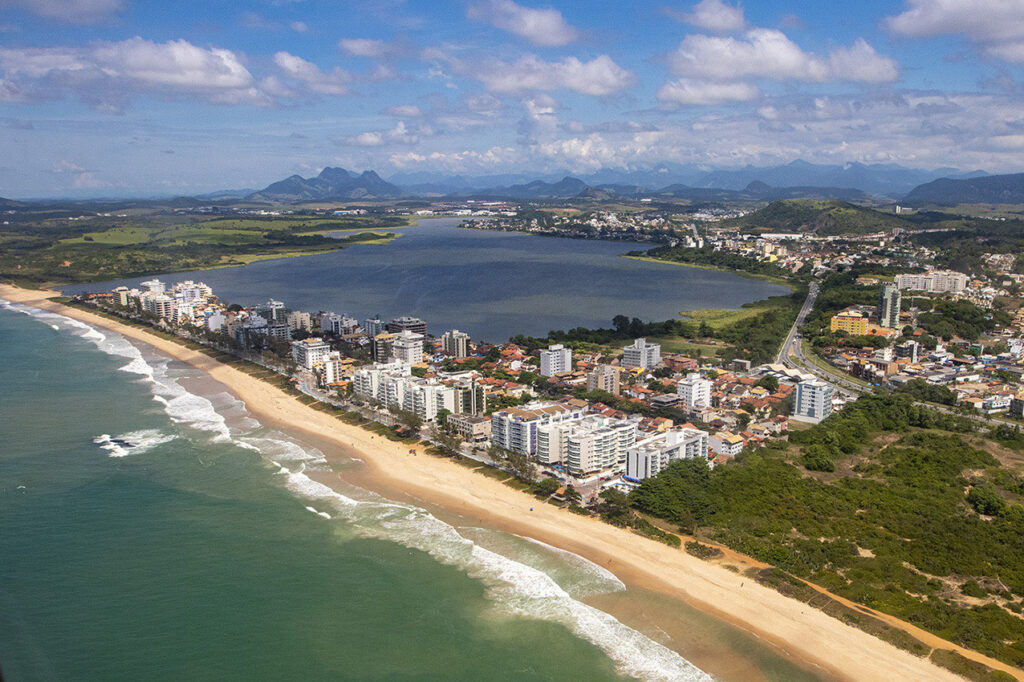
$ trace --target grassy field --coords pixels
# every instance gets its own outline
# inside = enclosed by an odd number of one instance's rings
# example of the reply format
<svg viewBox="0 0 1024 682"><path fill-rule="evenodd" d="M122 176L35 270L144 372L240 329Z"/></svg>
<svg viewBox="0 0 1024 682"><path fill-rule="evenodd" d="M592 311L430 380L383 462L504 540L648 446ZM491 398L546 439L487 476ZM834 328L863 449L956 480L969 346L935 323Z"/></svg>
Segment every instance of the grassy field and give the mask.
<svg viewBox="0 0 1024 682"><path fill-rule="evenodd" d="M765 299L747 304L738 309L702 309L680 312L681 316L698 323L705 323L712 328L717 330L758 315L773 309L782 309L794 305L787 295Z"/></svg>
<svg viewBox="0 0 1024 682"><path fill-rule="evenodd" d="M160 210L146 215L99 215L72 219L41 215L36 219L26 216L0 228L0 278L37 285L44 285L115 279L132 276L245 265L256 261L331 252L354 244L385 244L398 237L399 233L383 231L388 226L403 227L407 219L394 216L365 216L322 219L314 217L290 218L198 220L194 217L168 214ZM341 232L336 238L325 233Z"/></svg>

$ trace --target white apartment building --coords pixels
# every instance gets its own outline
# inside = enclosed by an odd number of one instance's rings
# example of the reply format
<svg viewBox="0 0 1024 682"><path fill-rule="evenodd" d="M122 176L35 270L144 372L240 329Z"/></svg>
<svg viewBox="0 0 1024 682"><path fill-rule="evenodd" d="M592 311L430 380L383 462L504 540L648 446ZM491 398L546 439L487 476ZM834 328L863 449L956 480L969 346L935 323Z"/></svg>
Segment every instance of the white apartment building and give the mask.
<svg viewBox="0 0 1024 682"><path fill-rule="evenodd" d="M323 363L323 370L322 375L324 383L329 385L339 381L343 378L343 369L344 365L339 351L331 351Z"/></svg>
<svg viewBox="0 0 1024 682"><path fill-rule="evenodd" d="M323 363L327 358L331 349L329 344L325 342L320 338L308 338L303 340L293 341L291 345L292 357L298 365L308 370L312 370L314 366Z"/></svg>
<svg viewBox="0 0 1024 682"><path fill-rule="evenodd" d="M624 348L624 353L622 359L622 366L636 367L644 369L649 369L655 367L661 362L660 345L653 343L647 343L645 338L637 338L633 344Z"/></svg>
<svg viewBox="0 0 1024 682"><path fill-rule="evenodd" d="M355 333L360 327L357 319L344 315L339 315L335 313L326 313L321 316L320 323L320 327L325 333L329 333L341 336Z"/></svg>
<svg viewBox="0 0 1024 682"><path fill-rule="evenodd" d="M175 299L186 303L203 300L213 295L212 289L202 281L197 283L191 280L186 280L175 284L171 287L171 292Z"/></svg>
<svg viewBox="0 0 1024 682"><path fill-rule="evenodd" d="M546 424L581 420L584 416L585 403L577 404L534 401L524 406L497 411L491 414L492 428L492 443L506 449L529 455L535 454L537 450L538 428Z"/></svg>
<svg viewBox="0 0 1024 682"><path fill-rule="evenodd" d="M166 290L165 284L159 280L154 278L154 279L141 282L139 286L145 290L154 293L164 293Z"/></svg>
<svg viewBox="0 0 1024 682"><path fill-rule="evenodd" d="M445 354L457 358L464 358L468 356L470 338L469 334L460 331L455 328L441 335L442 347Z"/></svg>
<svg viewBox="0 0 1024 682"><path fill-rule="evenodd" d="M707 432L688 425L678 429L673 429L653 436L638 442L626 452L626 476L637 481L654 476L667 467L669 463L675 460L701 458L707 461L710 444L710 438Z"/></svg>
<svg viewBox="0 0 1024 682"><path fill-rule="evenodd" d="M364 397L378 400L382 379L392 377L406 377L411 376L411 366L405 363L393 362L369 365L355 369L353 377L353 388L355 393Z"/></svg>
<svg viewBox="0 0 1024 682"><path fill-rule="evenodd" d="M174 299L163 293L157 293L150 291L146 291L141 294L139 298L144 311L154 314L163 319L170 319L174 317L176 305Z"/></svg>
<svg viewBox="0 0 1024 682"><path fill-rule="evenodd" d="M301 330L310 331L312 328L312 318L309 312L293 311L286 316L286 323L291 330Z"/></svg>
<svg viewBox="0 0 1024 682"><path fill-rule="evenodd" d="M832 411L832 403L834 388L830 384L817 380L800 382L796 387L793 418L799 421L817 423L828 417Z"/></svg>
<svg viewBox="0 0 1024 682"><path fill-rule="evenodd" d="M357 394L377 400L390 409L396 408L412 412L425 421L435 421L439 410L445 409L452 413L458 412L460 406L457 387L444 385L435 379L424 379L411 376L411 366L406 363L396 362L367 366L355 370L353 378L353 388Z"/></svg>
<svg viewBox="0 0 1024 682"><path fill-rule="evenodd" d="M573 475L585 475L616 468L625 464L627 451L637 440L637 422L592 415L577 421L551 423L539 426L537 430L537 459L539 463L550 465L561 464Z"/></svg>
<svg viewBox="0 0 1024 682"><path fill-rule="evenodd" d="M677 384L677 394L682 397L685 402L688 409L693 409L699 407L712 407L712 392L713 382L704 378L699 373L689 373L685 379Z"/></svg>
<svg viewBox="0 0 1024 682"><path fill-rule="evenodd" d="M620 380L621 368L609 365L601 364L587 375L587 391L601 390L614 395L619 395L620 391Z"/></svg>
<svg viewBox="0 0 1024 682"><path fill-rule="evenodd" d="M550 345L547 350L540 350L540 375L550 377L563 372L568 372L572 370L572 354L570 349L566 349L562 344Z"/></svg>
<svg viewBox="0 0 1024 682"><path fill-rule="evenodd" d="M391 349L391 356L395 361L412 364L416 364L422 362L423 358L423 345L424 339L423 335L405 330L403 330L394 337Z"/></svg>
<svg viewBox="0 0 1024 682"><path fill-rule="evenodd" d="M953 271L940 271L936 270L915 274L900 274L895 276L895 284L898 289L920 290L928 292L945 293L961 293L967 286L970 280L966 274Z"/></svg>
<svg viewBox="0 0 1024 682"><path fill-rule="evenodd" d="M728 432L718 432L711 436L709 440L711 451L718 455L733 457L737 455L742 451L744 444L743 438L739 435Z"/></svg>

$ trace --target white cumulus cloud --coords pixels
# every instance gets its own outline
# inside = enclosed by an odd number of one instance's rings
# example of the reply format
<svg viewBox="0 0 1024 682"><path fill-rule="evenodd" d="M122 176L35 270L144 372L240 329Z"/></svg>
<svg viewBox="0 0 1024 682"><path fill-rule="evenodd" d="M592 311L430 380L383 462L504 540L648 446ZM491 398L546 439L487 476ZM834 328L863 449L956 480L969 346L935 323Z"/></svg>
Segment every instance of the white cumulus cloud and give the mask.
<svg viewBox="0 0 1024 682"><path fill-rule="evenodd" d="M737 80L749 77L817 82L840 80L871 82L885 82L895 80L898 74L895 63L891 59L877 54L871 46L860 38L852 47L834 49L827 58L806 52L779 30L758 28L746 32L742 38L690 35L683 40L677 50L670 55L670 67L675 74L692 78Z"/></svg>
<svg viewBox="0 0 1024 682"><path fill-rule="evenodd" d="M602 96L611 94L632 85L635 79L631 72L620 67L607 55L601 55L587 62L581 61L575 57L568 57L556 62L545 61L533 55L526 55L513 63L494 60L463 69L465 74L479 79L489 91L508 94L534 90L548 91L565 89L589 95Z"/></svg>
<svg viewBox="0 0 1024 682"><path fill-rule="evenodd" d="M896 34L912 37L926 37L945 34L959 34L966 35L990 55L1012 62L1024 62L1024 0L986 0L982 3L975 0L907 0L908 9L900 14L888 17L885 22L889 29Z"/></svg>
<svg viewBox="0 0 1024 682"><path fill-rule="evenodd" d="M751 84L739 81L731 82L720 82L685 79L681 79L666 84L659 89L657 97L661 102L690 105L712 105L740 101L750 101L758 98L760 92L758 88Z"/></svg>
<svg viewBox="0 0 1024 682"><path fill-rule="evenodd" d="M569 24L558 10L552 8L538 9L524 7L511 0L488 0L471 4L466 15L472 19L484 22L522 37L538 46L562 46L574 41L579 37L579 31Z"/></svg>
<svg viewBox="0 0 1024 682"><path fill-rule="evenodd" d="M283 72L289 77L302 82L314 93L328 95L343 95L349 92L347 85L351 80L351 75L337 67L328 73L323 71L316 65L304 59L286 52L282 51L274 54L274 61Z"/></svg>
<svg viewBox="0 0 1024 682"><path fill-rule="evenodd" d="M237 54L227 49L213 47L203 48L182 40L156 43L136 37L121 42L97 42L85 47L22 48L0 48L0 70L4 84L0 97L12 99L12 94L22 101L34 101L75 95L95 108L108 111L121 111L133 95L145 93L192 96L209 102L231 104L243 103L265 105L270 103L269 97L256 87L253 77Z"/></svg>
<svg viewBox="0 0 1024 682"><path fill-rule="evenodd" d="M373 39L349 38L339 40L338 45L341 50L354 56L367 57L382 57L388 55L391 51L391 47L384 41Z"/></svg>
<svg viewBox="0 0 1024 682"><path fill-rule="evenodd" d="M335 141L339 144L369 147L382 146L386 144L399 144L412 145L417 143L419 139L418 135L409 130L404 121L399 121L393 129L385 131L369 131Z"/></svg>
<svg viewBox="0 0 1024 682"><path fill-rule="evenodd" d="M716 33L723 33L737 31L743 28L745 24L744 16L742 8L730 5L722 0L702 0L693 7L692 13L685 13L669 9L669 14L679 20Z"/></svg>

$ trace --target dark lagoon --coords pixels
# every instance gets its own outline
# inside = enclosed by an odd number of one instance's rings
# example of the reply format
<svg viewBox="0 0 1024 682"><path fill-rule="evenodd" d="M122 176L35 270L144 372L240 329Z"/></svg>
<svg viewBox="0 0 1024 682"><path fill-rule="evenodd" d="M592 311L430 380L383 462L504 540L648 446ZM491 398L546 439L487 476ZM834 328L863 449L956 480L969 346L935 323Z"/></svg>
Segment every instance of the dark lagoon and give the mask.
<svg viewBox="0 0 1024 682"><path fill-rule="evenodd" d="M397 229L403 236L386 245L358 245L333 253L256 262L243 267L194 271L159 276L165 283L188 279L205 281L224 302L252 305L274 298L292 309L346 313L362 319L379 313L384 319L407 314L425 319L431 334L457 328L470 333L474 339L501 342L518 333L541 336L550 330L577 327L607 327L618 313L652 322L673 318L682 311L706 308L739 308L742 304L790 292L786 287L725 272L622 258L624 252L649 246L623 242L550 238L518 233L457 229L460 218L423 220L418 225ZM120 284L135 286L146 277L67 287L65 292L106 291Z"/></svg>

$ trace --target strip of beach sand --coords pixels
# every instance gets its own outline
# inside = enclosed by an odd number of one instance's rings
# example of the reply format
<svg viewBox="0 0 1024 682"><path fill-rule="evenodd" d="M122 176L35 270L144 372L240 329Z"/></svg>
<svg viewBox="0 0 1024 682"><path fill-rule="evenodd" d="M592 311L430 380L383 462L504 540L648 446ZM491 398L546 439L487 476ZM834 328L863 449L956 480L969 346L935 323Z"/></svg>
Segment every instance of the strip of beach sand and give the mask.
<svg viewBox="0 0 1024 682"><path fill-rule="evenodd" d="M229 389L262 422L333 445L336 450L326 452L329 461L357 457L366 463L361 479L378 492L398 491L497 529L534 539L577 554L613 571L622 581L684 602L767 640L794 658L819 667L835 678L855 680L961 680L954 674L747 578L668 546L592 518L571 514L547 504L537 504L534 498L440 457L411 455L409 445L396 443L306 406L287 393L204 354L174 342L87 311L46 300L60 293L29 290L0 285L0 297L55 312L122 334L203 371ZM931 646L948 648L1024 679L1020 671L916 629L914 635ZM326 475L319 480L329 486L334 476Z"/></svg>

